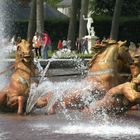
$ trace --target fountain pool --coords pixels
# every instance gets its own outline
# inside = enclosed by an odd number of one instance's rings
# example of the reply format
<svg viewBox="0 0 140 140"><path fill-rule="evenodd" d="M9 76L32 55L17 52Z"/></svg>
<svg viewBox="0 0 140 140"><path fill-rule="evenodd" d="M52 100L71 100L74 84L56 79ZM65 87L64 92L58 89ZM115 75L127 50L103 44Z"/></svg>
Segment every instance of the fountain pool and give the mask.
<svg viewBox="0 0 140 140"><path fill-rule="evenodd" d="M93 140L131 140L139 140L140 132L140 113L138 112L130 112L124 117L115 119L115 120L108 119L108 121L106 122L100 122L100 120L92 120L87 117L87 118L80 116L80 114L76 113L70 113L68 118L68 115L67 118L62 114L50 115L51 116L43 115L24 116L20 116L9 114L0 114L0 125L1 123L0 132L0 140L25 140L25 139L29 140L33 139L34 140L43 140L47 139L52 140Z"/></svg>
<svg viewBox="0 0 140 140"><path fill-rule="evenodd" d="M140 132L140 111L131 111L126 114L122 116L112 118L105 115L99 117L89 116L77 111L75 112L69 111L65 109L61 112L58 111L55 115L44 115L44 109L38 109L32 115L24 116L19 116L15 114L8 114L0 113L0 140L26 140L24 139L31 140L29 139L40 140L46 139L53 140L94 140L131 140L139 140ZM46 80L39 86L39 90L43 91L46 89L50 90L51 89L56 90L61 93L60 91L64 88L64 90L74 88L75 84L80 88L84 83L81 82L79 77L73 76L75 77L68 77L60 76L58 77L53 77ZM47 88L41 88L45 86Z"/></svg>
<svg viewBox="0 0 140 140"><path fill-rule="evenodd" d="M135 111L128 112L125 116L115 118L111 118L105 115L101 118L95 118L94 116L90 117L79 112L72 112L65 110L56 114L47 116L43 114L43 110L36 110L35 114L26 116L19 116L15 114L8 114L0 113L0 140L47 140L45 139L54 140L111 140L139 140L140 132L140 111L133 112ZM81 82L79 77L72 76L70 77L64 77L58 76L60 77L53 77L48 79L41 84L38 89L43 91L48 90L52 90L56 93L63 93L63 90L73 89L76 84L79 88L83 87L83 83ZM6 24L9 20L12 12L9 11L9 14L4 14L4 7L11 1L5 0L1 1L0 9L1 13L0 18L0 41L5 43L1 43L1 48L9 47L6 40L2 40L5 35L6 29L9 31L10 29L4 26L7 25L12 25L10 24ZM5 75L0 81L0 89L7 83L7 78ZM1 58L5 58L7 56L2 49L0 53ZM0 67L0 72L6 67L4 65ZM5 20L8 19L8 21Z"/></svg>

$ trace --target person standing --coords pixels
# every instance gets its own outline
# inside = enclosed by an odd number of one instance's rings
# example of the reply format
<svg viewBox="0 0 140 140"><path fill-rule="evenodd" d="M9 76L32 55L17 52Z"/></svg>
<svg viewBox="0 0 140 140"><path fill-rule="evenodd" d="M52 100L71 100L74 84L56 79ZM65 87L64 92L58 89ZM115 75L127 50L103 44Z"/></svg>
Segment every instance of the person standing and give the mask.
<svg viewBox="0 0 140 140"><path fill-rule="evenodd" d="M63 48L67 48L67 41L64 39L62 42Z"/></svg>
<svg viewBox="0 0 140 140"><path fill-rule="evenodd" d="M70 51L71 49L71 40L68 40L67 43L67 47Z"/></svg>
<svg viewBox="0 0 140 140"><path fill-rule="evenodd" d="M40 58L41 56L41 37L40 37L38 32L36 32L33 38L32 43L33 41L33 46L35 50L36 57Z"/></svg>
<svg viewBox="0 0 140 140"><path fill-rule="evenodd" d="M77 38L76 41L75 46L76 44L77 53L80 53L81 51L81 43L79 38Z"/></svg>
<svg viewBox="0 0 140 140"><path fill-rule="evenodd" d="M85 54L85 50L89 55L88 46L88 39L86 38L85 37L82 43L82 53Z"/></svg>
<svg viewBox="0 0 140 140"><path fill-rule="evenodd" d="M60 41L59 39L57 47L59 51L60 50L61 50L63 46L62 43L61 39Z"/></svg>
<svg viewBox="0 0 140 140"><path fill-rule="evenodd" d="M47 33L43 33L43 38L42 39L43 43L42 54L43 59L48 59L48 46L49 48L48 43L49 38Z"/></svg>

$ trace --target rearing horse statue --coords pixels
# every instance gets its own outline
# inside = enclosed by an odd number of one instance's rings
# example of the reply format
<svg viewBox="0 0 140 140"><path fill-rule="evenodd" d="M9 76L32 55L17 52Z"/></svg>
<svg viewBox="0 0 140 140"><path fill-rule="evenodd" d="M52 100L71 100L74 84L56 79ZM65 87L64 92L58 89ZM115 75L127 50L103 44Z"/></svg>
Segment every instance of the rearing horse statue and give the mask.
<svg viewBox="0 0 140 140"><path fill-rule="evenodd" d="M35 66L33 62L33 54L31 46L28 41L24 40L22 40L17 46L16 58L15 67L15 71L12 75L9 83L5 88L0 91L0 110L4 111L13 112L17 111L18 114L22 114L24 111L25 104L27 100L29 92L31 80L31 76L34 76L35 74Z"/></svg>
<svg viewBox="0 0 140 140"><path fill-rule="evenodd" d="M119 84L119 77L120 79L119 72L120 66L118 63L119 58L124 64L127 63L127 64L132 62L132 59L129 53L127 48L125 47L126 41L122 42L123 41L117 41L119 42L112 40L107 40L105 41L104 41L100 44L95 45L92 49L94 53L92 60L90 61L90 65L87 77L86 76L86 80L87 80L94 83L95 81L98 85L99 84L100 89L102 87L103 89L107 91L111 88Z"/></svg>
<svg viewBox="0 0 140 140"><path fill-rule="evenodd" d="M117 62L120 60L124 63L131 63L132 60L127 48L124 46L126 42L110 40L105 40L107 41L102 42L102 44L95 45L93 48L94 54L92 60L90 61L90 65L88 74L86 78L84 79L90 82L94 85L95 82L99 84L96 88L100 90L99 91L103 89L103 90L107 91L111 88L119 84L119 80L120 78L119 74L121 65ZM94 95L94 87L93 89L89 89L89 87L84 87L84 88L79 90L79 89L74 92L68 94L64 94L67 95L63 97L63 103L64 103L66 108L73 108L73 106L77 109L82 109L83 107L84 109L84 105L82 98L83 94L87 93L87 91L92 91ZM36 101L35 108L42 107L50 104L51 100L51 95L53 98L53 93L49 93L47 96L43 96ZM50 110L49 114L50 113L53 113L55 109L56 105L55 103ZM81 107L79 108L77 104L81 104L82 102L83 104L79 106ZM58 100L57 104L59 102Z"/></svg>

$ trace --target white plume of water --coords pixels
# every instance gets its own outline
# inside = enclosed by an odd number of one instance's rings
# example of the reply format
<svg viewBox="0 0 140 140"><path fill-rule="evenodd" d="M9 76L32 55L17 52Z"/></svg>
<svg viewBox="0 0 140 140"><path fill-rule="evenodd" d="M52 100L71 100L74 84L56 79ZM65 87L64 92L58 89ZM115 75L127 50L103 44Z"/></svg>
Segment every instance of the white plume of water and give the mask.
<svg viewBox="0 0 140 140"><path fill-rule="evenodd" d="M79 89L79 90L83 88L83 87L87 87L85 88L90 89L91 84L90 86L87 82L83 81L78 82L80 81L69 80L62 82L52 82L47 80L45 81L44 81L37 86L36 85L32 85L30 91L29 98L29 102L27 103L27 107L26 111L29 112L33 109L32 108L36 102L38 98L39 98L48 94L49 91L50 93L50 91L55 94L52 95L56 97L55 98L54 100L58 100L58 98L61 102L63 95L68 94L74 92ZM53 103L52 104L53 106Z"/></svg>
<svg viewBox="0 0 140 140"><path fill-rule="evenodd" d="M10 25L12 25L12 20L13 20L11 15L12 13L11 11L7 11L11 9L9 8L8 10L8 4L12 3L10 2L12 1L2 0L0 2L0 59L1 57L0 62L0 73L6 69L7 65L4 60L8 57L10 50L12 44L9 43L9 38L8 33L10 33ZM1 74L0 77L0 89L3 88L8 81L6 80L8 80L7 75L8 77L8 73L4 73L6 74Z"/></svg>
<svg viewBox="0 0 140 140"><path fill-rule="evenodd" d="M75 64L75 69L78 69L76 70L81 71L82 76L86 71L85 70L87 69L87 65L86 67L82 59L78 57L78 56L75 51L71 51L71 50L67 48L63 48L63 49L57 51L53 54L52 58L55 59L63 59L61 58L66 59L72 59L72 62L76 63Z"/></svg>
<svg viewBox="0 0 140 140"><path fill-rule="evenodd" d="M27 102L26 111L28 114L31 111L36 103L37 99L38 99L43 96L44 92L40 92L39 90L39 86L40 87L42 82L43 82L47 83L48 81L48 80L45 76L50 66L51 62L52 62L56 59L65 58L72 58L72 60L71 61L75 63L75 69L81 70L81 74L83 74L83 72L85 69L85 67L83 61L80 59L78 57L75 52L71 52L71 50L67 49L64 49L60 50L54 53L51 59L48 59L48 63L44 69L43 71L42 68L40 65L39 61L37 61L38 67L40 70L41 68L40 75L41 77L39 81L39 84L33 84L31 87L28 100ZM54 91L55 95L53 95L53 97L49 100L51 100L47 106L46 110L49 110L58 98L59 96L60 98L60 92L58 89ZM44 89L46 95L48 90L47 88L45 91ZM62 90L60 91L63 93L66 91ZM57 93L59 92L58 96L56 96L56 92ZM52 91L53 91L53 89L49 90ZM48 88L48 84L46 87Z"/></svg>

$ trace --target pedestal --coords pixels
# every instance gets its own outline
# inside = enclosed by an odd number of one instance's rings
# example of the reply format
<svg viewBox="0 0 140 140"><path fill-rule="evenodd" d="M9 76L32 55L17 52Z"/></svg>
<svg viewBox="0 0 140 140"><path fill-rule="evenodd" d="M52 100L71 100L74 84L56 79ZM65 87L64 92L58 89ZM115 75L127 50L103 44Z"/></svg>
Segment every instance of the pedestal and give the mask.
<svg viewBox="0 0 140 140"><path fill-rule="evenodd" d="M89 53L92 53L91 49L93 45L94 46L96 42L96 40L99 38L96 36L86 36L88 39L88 49Z"/></svg>
<svg viewBox="0 0 140 140"><path fill-rule="evenodd" d="M99 38L96 36L92 36L88 35L83 38L86 38L88 39L88 50L90 54L92 53L91 49L93 45L94 46L96 42L96 40Z"/></svg>

